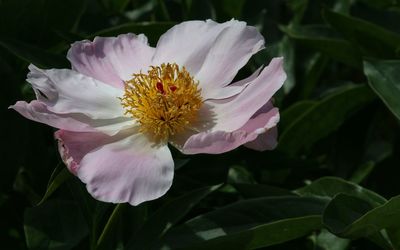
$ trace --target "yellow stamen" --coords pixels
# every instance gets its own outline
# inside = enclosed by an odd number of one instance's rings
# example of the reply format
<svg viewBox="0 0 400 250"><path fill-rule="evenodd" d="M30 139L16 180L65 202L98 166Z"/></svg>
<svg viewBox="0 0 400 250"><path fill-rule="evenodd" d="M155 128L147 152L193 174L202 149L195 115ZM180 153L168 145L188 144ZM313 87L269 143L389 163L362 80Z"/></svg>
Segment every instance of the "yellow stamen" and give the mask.
<svg viewBox="0 0 400 250"><path fill-rule="evenodd" d="M184 67L180 69L178 65L174 63L167 63L160 66L151 66L147 73L134 74L132 79L125 82L125 91L124 95L121 99L121 103L126 110L125 114L129 115L137 120L141 125L140 131L151 135L154 139L166 141L171 136L181 132L196 120L197 115L202 103L201 93L198 84Z"/></svg>

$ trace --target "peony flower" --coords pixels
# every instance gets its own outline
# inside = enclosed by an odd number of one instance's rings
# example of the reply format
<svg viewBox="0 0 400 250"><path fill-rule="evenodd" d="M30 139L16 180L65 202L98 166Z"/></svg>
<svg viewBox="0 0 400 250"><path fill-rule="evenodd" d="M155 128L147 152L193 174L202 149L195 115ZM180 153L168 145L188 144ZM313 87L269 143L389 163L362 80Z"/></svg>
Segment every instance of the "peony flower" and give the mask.
<svg viewBox="0 0 400 250"><path fill-rule="evenodd" d="M188 21L175 26L162 35L155 48L148 45L145 35L126 34L115 37L96 37L93 42L85 40L72 44L67 56L73 69L54 69L44 70L30 64L27 80L35 91L37 99L30 102L19 101L11 107L27 118L59 129L55 134L62 159L70 171L84 182L90 194L98 200L116 203L128 202L133 205L158 198L167 192L173 182L174 162L168 147L168 143L185 154L196 154L200 153L217 154L232 150L241 145L257 150L273 149L277 143L276 125L279 120L279 111L271 104L271 97L282 85L286 77L282 67L282 58L275 58L263 69L259 69L246 79L231 83L237 73L247 62L252 55L264 48L264 39L255 28L235 20L220 24L213 21Z"/></svg>

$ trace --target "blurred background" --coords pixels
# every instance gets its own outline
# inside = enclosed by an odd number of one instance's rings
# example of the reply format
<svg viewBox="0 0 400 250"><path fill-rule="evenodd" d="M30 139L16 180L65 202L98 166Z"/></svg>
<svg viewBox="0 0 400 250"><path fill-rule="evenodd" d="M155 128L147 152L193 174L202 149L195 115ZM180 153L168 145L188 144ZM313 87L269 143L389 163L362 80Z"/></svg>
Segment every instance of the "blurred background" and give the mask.
<svg viewBox="0 0 400 250"><path fill-rule="evenodd" d="M0 210L0 249L254 249L394 249L400 246L400 229L392 223L400 220L400 205L397 201L386 213L374 214L368 224L359 223L354 229L353 222L373 209L386 204L388 199L400 194L399 175L400 61L400 3L393 0L117 0L0 0L0 37L1 125ZM288 77L283 87L275 97L275 105L280 108L279 144L275 151L257 152L241 147L227 154L184 156L174 151L176 175L172 189L161 199L135 207L102 203L91 198L82 183L66 171L59 157L51 128L25 119L8 107L17 101L34 99L34 94L26 80L29 62L43 68L70 68L65 56L72 42L102 36L114 36L128 32L145 34L154 47L160 35L179 22L196 19L223 22L233 18L238 19L258 28L266 40L266 49L256 54L239 73L236 79L242 79L275 56L283 56ZM296 220L270 228L272 222L289 218L303 218ZM212 241L222 235L215 232L224 232L222 240ZM187 222L200 214L202 218Z"/></svg>

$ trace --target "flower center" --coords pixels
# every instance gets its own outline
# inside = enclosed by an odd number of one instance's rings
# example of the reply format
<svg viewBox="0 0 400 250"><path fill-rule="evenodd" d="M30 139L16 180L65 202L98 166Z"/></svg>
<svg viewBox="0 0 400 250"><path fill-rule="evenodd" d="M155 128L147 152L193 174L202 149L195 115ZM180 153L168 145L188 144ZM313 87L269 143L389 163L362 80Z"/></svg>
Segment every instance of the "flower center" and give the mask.
<svg viewBox="0 0 400 250"><path fill-rule="evenodd" d="M176 63L167 63L160 66L151 66L147 73L133 74L133 78L125 83L125 91L124 95L121 99L121 103L125 110L125 114L129 115L138 120L141 125L140 131L151 135L157 140L168 140L169 137L183 131L186 128L196 119L198 111L202 105L201 91L198 86L198 84L184 67L180 68Z"/></svg>

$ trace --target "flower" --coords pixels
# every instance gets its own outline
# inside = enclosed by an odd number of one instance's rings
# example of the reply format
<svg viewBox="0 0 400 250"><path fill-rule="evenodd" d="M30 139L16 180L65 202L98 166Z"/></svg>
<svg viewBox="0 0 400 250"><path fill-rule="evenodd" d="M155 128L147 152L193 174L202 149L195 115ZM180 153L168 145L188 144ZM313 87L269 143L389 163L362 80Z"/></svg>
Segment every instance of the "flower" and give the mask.
<svg viewBox="0 0 400 250"><path fill-rule="evenodd" d="M229 151L243 145L256 150L273 149L276 145L277 130L276 125L279 120L279 111L272 105L271 98L287 78L282 66L283 58L274 58L267 67L258 70L246 79L231 83L238 71L245 65L252 55L264 48L264 39L255 28L235 20L220 23L208 20L184 22L173 27L161 36L155 48L148 45L145 35L124 34L117 37L96 37L93 42L85 40L73 43L67 55L73 69L54 69L44 70L30 64L27 80L33 87L37 99L30 102L19 101L11 107L26 118L58 128L54 135L58 141L60 154L68 169L85 183L90 194L98 200L117 203L128 202L133 205L158 198L167 192L173 182L174 162L168 147L168 142L185 154L196 154L200 153L217 154Z"/></svg>

